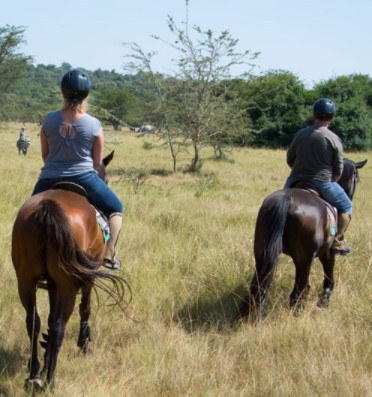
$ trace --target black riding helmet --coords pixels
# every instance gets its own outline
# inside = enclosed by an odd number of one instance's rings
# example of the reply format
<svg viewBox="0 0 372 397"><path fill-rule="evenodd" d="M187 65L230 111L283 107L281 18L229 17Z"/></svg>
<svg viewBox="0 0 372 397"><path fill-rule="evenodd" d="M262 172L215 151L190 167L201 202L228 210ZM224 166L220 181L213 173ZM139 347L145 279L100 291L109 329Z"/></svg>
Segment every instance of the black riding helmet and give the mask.
<svg viewBox="0 0 372 397"><path fill-rule="evenodd" d="M61 90L65 98L70 101L76 100L80 103L87 97L91 88L91 84L89 76L84 72L78 69L73 69L65 73L61 81Z"/></svg>
<svg viewBox="0 0 372 397"><path fill-rule="evenodd" d="M321 98L317 100L316 100L314 104L313 105L313 112L315 117L320 120L331 120L336 112L336 107L333 101L327 98Z"/></svg>

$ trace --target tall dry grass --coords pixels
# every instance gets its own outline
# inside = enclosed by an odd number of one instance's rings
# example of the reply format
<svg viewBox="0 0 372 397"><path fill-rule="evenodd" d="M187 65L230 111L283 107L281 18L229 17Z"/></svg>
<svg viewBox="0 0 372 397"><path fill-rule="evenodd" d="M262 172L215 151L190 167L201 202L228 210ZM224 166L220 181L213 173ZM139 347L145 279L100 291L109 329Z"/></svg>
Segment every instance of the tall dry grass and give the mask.
<svg viewBox="0 0 372 397"><path fill-rule="evenodd" d="M371 152L348 154L353 160L370 159L360 173L361 179L354 201L354 216L346 236L354 249L353 256L337 259L335 290L328 311L315 307L322 280L321 266L316 259L311 274L311 289L305 308L299 317L293 317L288 308L288 297L293 285L294 268L290 259L283 255L278 266L274 283L269 292L266 317L260 326L232 323L239 297L243 295L254 268L252 244L256 214L263 198L272 191L281 188L288 173L284 151L241 149L233 152L230 161L214 161L210 153L204 152L205 162L199 177L181 173L166 175L172 164L167 150L163 148L145 149L158 144L155 137L138 137L128 133L107 130L105 153L115 149L115 157L109 168L110 184L125 204L126 209L119 250L124 265L120 274L130 282L134 298L126 314L116 307L104 306L105 296L99 292L99 301L94 299L91 319L93 358L87 359L78 355L76 344L79 320L77 307L70 321L58 361L55 396L87 397L134 396L372 396L371 325L372 321L371 252L371 201L372 165ZM10 244L12 224L19 208L31 192L41 166L37 125L25 125L31 137L31 147L26 157L19 156L16 146L20 125L13 124L0 127L1 178L0 183L0 267L0 396L22 396L29 350L24 311L18 299L16 281L10 257ZM48 312L46 293L39 291L39 308L44 326ZM179 166L184 168L191 154L180 155Z"/></svg>

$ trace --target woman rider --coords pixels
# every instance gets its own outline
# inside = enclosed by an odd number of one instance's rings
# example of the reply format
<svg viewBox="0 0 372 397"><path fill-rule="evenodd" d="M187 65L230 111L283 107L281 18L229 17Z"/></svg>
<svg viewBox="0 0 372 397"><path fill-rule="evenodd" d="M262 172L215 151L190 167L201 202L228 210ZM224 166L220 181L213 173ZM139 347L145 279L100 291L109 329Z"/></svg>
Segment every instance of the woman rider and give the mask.
<svg viewBox="0 0 372 397"><path fill-rule="evenodd" d="M103 174L102 164L104 141L103 129L99 120L86 113L86 106L87 98L91 88L91 82L89 76L84 72L78 69L72 69L63 76L61 83L61 89L64 100L64 104L61 110L53 111L46 116L40 132L42 158L44 163L38 180L33 191L33 195L49 189L58 182L67 181L81 185L86 191L91 203L108 216L111 236L108 242L104 261L104 265L112 269L119 269L121 264L116 254L116 247L122 224L123 205L119 199L101 178Z"/></svg>

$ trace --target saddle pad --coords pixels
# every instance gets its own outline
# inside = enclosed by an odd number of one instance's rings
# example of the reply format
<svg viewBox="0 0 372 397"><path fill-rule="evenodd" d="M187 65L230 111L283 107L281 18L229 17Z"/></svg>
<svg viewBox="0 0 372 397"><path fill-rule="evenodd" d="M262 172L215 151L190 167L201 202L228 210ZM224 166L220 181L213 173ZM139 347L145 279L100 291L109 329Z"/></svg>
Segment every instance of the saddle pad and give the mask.
<svg viewBox="0 0 372 397"><path fill-rule="evenodd" d="M110 237L110 230L108 221L106 217L98 210L94 207L96 211L96 216L97 222L100 227L102 231L104 242L106 245Z"/></svg>
<svg viewBox="0 0 372 397"><path fill-rule="evenodd" d="M316 190L307 188L303 188L313 194L315 194L322 201L323 201L326 206L327 210L328 217L330 222L330 232L332 236L335 236L337 231L337 224L338 220L337 215L337 211L336 207L333 206L322 198L321 198L319 194Z"/></svg>
<svg viewBox="0 0 372 397"><path fill-rule="evenodd" d="M337 231L337 209L329 204L329 203L323 200L325 202L327 210L327 212L330 222L330 232L332 236L335 236Z"/></svg>

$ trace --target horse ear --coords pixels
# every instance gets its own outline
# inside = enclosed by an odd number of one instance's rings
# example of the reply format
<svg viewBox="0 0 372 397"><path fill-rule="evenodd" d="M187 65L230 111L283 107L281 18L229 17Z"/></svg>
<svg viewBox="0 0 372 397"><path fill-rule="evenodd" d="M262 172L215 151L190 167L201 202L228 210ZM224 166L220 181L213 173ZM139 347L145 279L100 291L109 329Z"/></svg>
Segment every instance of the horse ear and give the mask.
<svg viewBox="0 0 372 397"><path fill-rule="evenodd" d="M365 161L361 161L357 163L355 163L355 167L358 168L356 169L363 168L366 163L367 163L367 159L363 160Z"/></svg>
<svg viewBox="0 0 372 397"><path fill-rule="evenodd" d="M114 149L109 155L104 158L102 162L103 162L103 164L105 167L110 163L114 156Z"/></svg>

